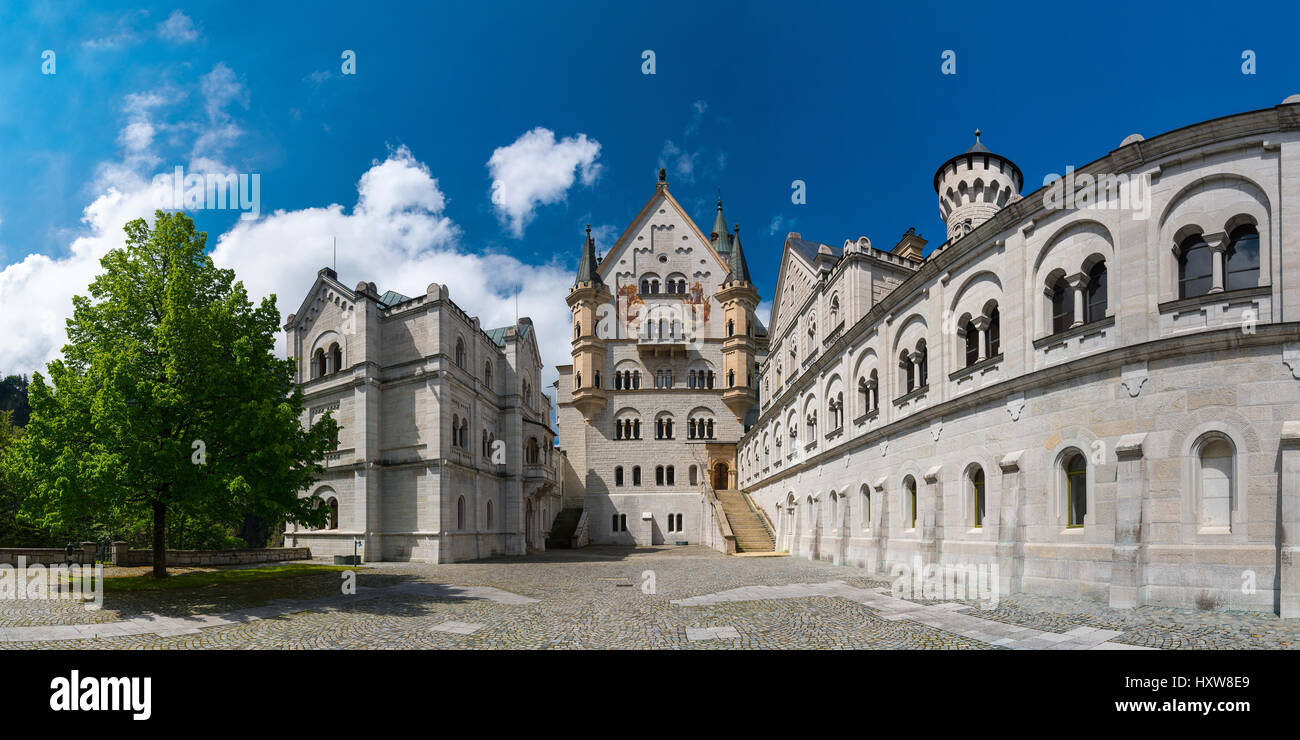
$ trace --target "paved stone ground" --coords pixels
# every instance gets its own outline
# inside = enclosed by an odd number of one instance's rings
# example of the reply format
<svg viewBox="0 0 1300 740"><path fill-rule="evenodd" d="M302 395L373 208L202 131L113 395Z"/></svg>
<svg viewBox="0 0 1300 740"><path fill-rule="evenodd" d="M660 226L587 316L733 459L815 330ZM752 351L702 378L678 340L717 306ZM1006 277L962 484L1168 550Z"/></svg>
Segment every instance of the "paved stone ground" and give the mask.
<svg viewBox="0 0 1300 740"><path fill-rule="evenodd" d="M167 592L108 593L103 610L91 612L72 602L0 601L0 648L19 649L242 649L561 648L584 649L657 648L692 649L811 648L1001 649L1154 647L1158 648L1289 649L1300 645L1300 622L1266 615L1145 607L1121 612L1098 604L1024 595L1003 598L996 609L963 608L974 603L905 602L888 596L888 580L851 567L789 558L729 558L699 547L637 549L592 547L581 550L449 565L380 563L358 569L358 594L342 596L339 574L327 573L266 582ZM651 578L655 591L643 593Z"/></svg>

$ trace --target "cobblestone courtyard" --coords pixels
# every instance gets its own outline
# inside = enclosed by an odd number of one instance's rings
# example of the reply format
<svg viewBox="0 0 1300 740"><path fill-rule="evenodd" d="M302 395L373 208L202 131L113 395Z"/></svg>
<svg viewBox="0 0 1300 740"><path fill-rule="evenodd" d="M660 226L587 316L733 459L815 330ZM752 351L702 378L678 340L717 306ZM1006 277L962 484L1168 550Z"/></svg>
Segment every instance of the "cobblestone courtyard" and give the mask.
<svg viewBox="0 0 1300 740"><path fill-rule="evenodd" d="M232 584L181 591L108 593L102 611L87 611L72 602L0 600L0 647L11 649L189 649L578 648L742 649L746 648L1087 649L1189 648L1291 649L1300 644L1300 622L1266 615L1145 607L1121 612L1096 604L1020 594L1003 598L996 609L962 608L974 604L904 601L888 596L888 581L855 568L783 557L730 558L699 547L639 549L592 547L528 557L446 565L379 563L357 569L358 594L343 596L338 573L316 574L257 584ZM653 574L653 594L642 590Z"/></svg>

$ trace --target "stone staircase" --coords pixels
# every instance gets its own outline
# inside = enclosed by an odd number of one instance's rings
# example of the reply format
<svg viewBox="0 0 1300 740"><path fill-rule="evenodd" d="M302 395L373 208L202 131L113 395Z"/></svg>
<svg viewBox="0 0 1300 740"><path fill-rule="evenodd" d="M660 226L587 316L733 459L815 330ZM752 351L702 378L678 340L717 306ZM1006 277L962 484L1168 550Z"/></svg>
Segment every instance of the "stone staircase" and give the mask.
<svg viewBox="0 0 1300 740"><path fill-rule="evenodd" d="M775 552L775 538L762 517L753 507L748 497L740 490L715 490L715 494L720 502L736 540L736 549L738 553Z"/></svg>
<svg viewBox="0 0 1300 740"><path fill-rule="evenodd" d="M545 543L547 550L560 549L572 549L572 539L584 509L580 507L563 508L554 521Z"/></svg>

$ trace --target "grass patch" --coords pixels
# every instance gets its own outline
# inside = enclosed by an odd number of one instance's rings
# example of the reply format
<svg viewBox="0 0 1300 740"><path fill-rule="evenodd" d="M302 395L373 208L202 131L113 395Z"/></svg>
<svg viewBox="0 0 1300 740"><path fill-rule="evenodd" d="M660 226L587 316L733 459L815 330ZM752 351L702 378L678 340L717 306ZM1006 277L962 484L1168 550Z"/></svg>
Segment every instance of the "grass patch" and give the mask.
<svg viewBox="0 0 1300 740"><path fill-rule="evenodd" d="M357 566L340 566L317 564L292 563L262 567L187 573L156 580L152 575L128 576L103 579L104 592L126 592L167 591L292 578L301 576L352 570L357 570Z"/></svg>

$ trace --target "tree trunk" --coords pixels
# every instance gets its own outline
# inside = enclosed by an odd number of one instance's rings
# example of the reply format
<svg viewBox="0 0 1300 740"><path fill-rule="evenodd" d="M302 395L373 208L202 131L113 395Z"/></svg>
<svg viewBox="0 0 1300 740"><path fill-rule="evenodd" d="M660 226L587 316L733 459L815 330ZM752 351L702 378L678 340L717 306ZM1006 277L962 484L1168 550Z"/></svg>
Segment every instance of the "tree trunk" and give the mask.
<svg viewBox="0 0 1300 740"><path fill-rule="evenodd" d="M158 578L163 578L167 576L166 568L165 529L166 508L165 504L156 500L153 504L153 522L154 526L153 537L153 577Z"/></svg>

